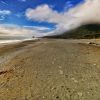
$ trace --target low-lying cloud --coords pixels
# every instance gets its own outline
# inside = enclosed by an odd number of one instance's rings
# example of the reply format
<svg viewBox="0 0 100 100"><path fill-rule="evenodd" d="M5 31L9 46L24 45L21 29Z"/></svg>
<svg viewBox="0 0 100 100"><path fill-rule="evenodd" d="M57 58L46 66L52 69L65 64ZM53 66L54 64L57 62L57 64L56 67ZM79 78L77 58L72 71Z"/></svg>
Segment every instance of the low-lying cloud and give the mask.
<svg viewBox="0 0 100 100"><path fill-rule="evenodd" d="M35 37L40 37L45 35L44 31L47 31L48 35L51 31L50 32L50 28L45 27L31 26L21 26L9 24L0 24L0 36L18 36L22 37L31 38L34 36Z"/></svg>

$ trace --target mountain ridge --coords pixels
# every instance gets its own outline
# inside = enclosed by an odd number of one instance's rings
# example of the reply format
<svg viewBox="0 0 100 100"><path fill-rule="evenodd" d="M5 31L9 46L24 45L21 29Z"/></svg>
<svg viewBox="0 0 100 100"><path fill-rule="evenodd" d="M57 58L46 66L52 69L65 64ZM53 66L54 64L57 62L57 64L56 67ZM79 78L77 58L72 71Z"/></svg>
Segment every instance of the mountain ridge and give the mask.
<svg viewBox="0 0 100 100"><path fill-rule="evenodd" d="M70 38L73 39L87 39L100 38L100 25L96 24L90 24L81 26L80 27L75 29L68 32L65 32L61 35L47 36L43 37L46 38L57 38L70 39Z"/></svg>

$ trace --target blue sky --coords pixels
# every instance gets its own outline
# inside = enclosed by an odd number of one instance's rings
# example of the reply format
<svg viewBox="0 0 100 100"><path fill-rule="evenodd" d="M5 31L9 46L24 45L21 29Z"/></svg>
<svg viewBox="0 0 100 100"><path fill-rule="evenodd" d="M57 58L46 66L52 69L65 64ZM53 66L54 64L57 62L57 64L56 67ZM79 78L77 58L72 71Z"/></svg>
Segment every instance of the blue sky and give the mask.
<svg viewBox="0 0 100 100"><path fill-rule="evenodd" d="M71 8L75 7L78 4L84 1L85 0L0 0L0 24L8 24L15 25L23 27L26 26L31 26L44 27L51 28L48 30L53 30L55 29L57 24L59 23L53 19L51 19L49 20L46 15L45 17L45 10L44 12L44 10L47 9L47 12L54 13L49 16L53 16L55 15L59 16L59 14L62 14L66 12ZM41 14L42 15L44 15L42 18L44 19L41 19L37 17L40 17L41 17ZM36 14L39 12L40 10L40 12L40 16L37 15L39 15L39 14ZM54 20L54 22L52 21L50 20ZM37 18L36 20L36 16ZM46 31L45 29L44 31ZM48 13L47 14L48 16Z"/></svg>

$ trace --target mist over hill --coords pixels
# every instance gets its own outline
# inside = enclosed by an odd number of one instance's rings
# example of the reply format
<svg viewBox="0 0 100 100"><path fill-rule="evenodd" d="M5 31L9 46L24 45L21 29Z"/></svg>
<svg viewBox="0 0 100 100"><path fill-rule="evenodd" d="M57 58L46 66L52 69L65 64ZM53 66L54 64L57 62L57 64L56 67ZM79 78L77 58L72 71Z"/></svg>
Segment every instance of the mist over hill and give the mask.
<svg viewBox="0 0 100 100"><path fill-rule="evenodd" d="M87 24L89 25L84 25L80 27L75 29L68 32L66 32L61 35L47 36L45 37L48 38L57 38L70 39L70 38L75 39L89 39L96 38L100 38L100 25L96 24Z"/></svg>

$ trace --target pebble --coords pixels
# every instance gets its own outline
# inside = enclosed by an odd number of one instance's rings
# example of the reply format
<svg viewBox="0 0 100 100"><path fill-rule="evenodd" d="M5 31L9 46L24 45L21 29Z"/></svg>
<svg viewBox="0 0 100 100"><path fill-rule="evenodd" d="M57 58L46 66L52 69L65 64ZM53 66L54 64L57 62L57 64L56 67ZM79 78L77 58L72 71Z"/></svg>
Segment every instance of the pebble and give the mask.
<svg viewBox="0 0 100 100"><path fill-rule="evenodd" d="M63 71L61 70L59 70L59 74L63 75L61 74L63 74Z"/></svg>
<svg viewBox="0 0 100 100"><path fill-rule="evenodd" d="M56 62L52 61L52 65L53 64Z"/></svg>
<svg viewBox="0 0 100 100"><path fill-rule="evenodd" d="M59 66L60 69L63 67Z"/></svg>
<svg viewBox="0 0 100 100"><path fill-rule="evenodd" d="M76 83L78 83L78 81L74 78L72 78L70 79Z"/></svg>
<svg viewBox="0 0 100 100"><path fill-rule="evenodd" d="M52 87L51 90L55 90L56 88L57 87Z"/></svg>
<svg viewBox="0 0 100 100"><path fill-rule="evenodd" d="M59 99L59 96L56 96L56 99Z"/></svg>
<svg viewBox="0 0 100 100"><path fill-rule="evenodd" d="M41 97L44 98L45 98L45 96Z"/></svg>
<svg viewBox="0 0 100 100"><path fill-rule="evenodd" d="M96 64L92 64L95 66L96 66Z"/></svg>
<svg viewBox="0 0 100 100"><path fill-rule="evenodd" d="M79 97L82 97L83 94L80 92L77 93Z"/></svg>
<svg viewBox="0 0 100 100"><path fill-rule="evenodd" d="M66 78L68 78L68 75L65 75Z"/></svg>

